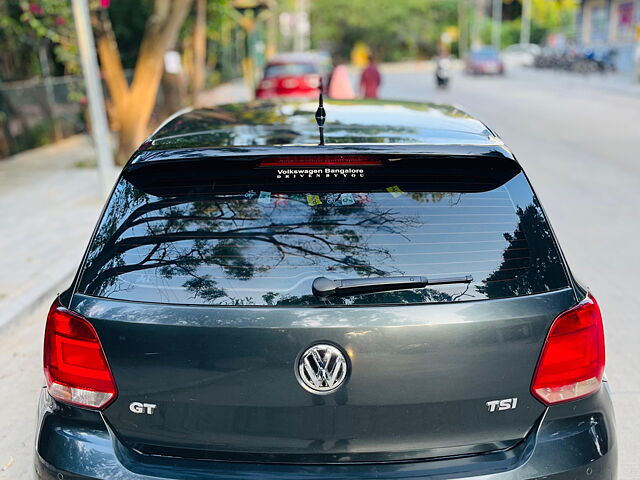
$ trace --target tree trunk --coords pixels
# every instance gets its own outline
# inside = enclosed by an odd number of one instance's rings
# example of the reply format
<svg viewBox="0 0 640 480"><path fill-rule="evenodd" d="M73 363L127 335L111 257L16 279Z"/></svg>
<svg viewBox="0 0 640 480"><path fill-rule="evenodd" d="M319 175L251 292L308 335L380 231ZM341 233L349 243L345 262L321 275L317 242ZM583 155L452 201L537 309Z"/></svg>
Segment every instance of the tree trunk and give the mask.
<svg viewBox="0 0 640 480"><path fill-rule="evenodd" d="M99 14L99 20L95 25L97 36L97 49L100 60L102 73L109 92L112 106L110 119L111 123L111 128L118 132L120 129L120 119L124 113L129 92L129 88L124 69L122 65L117 43L112 28L111 23L106 10L102 9Z"/></svg>
<svg viewBox="0 0 640 480"><path fill-rule="evenodd" d="M192 90L194 98L204 89L206 72L206 7L206 0L196 0L196 17L193 34L193 60L194 64L193 73Z"/></svg>
<svg viewBox="0 0 640 480"><path fill-rule="evenodd" d="M125 163L130 155L134 152L147 135L149 122L151 118L164 68L164 53L175 44L182 25L188 13L193 0L155 0L153 13L147 23L144 36L134 71L134 75L131 86L127 85L115 39L108 31L99 39L98 46L102 69L114 104L120 133L116 158L116 162L121 165Z"/></svg>

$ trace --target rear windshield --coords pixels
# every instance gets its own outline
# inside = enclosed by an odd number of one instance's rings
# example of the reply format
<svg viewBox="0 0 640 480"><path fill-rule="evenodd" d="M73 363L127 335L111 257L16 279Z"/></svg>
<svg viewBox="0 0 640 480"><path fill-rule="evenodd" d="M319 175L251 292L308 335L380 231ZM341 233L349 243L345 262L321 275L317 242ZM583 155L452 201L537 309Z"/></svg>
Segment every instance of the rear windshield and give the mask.
<svg viewBox="0 0 640 480"><path fill-rule="evenodd" d="M336 165L316 164L317 157L306 161L287 159L204 160L134 167L120 178L90 246L77 290L87 295L117 299L180 304L271 306L396 304L463 301L510 297L551 291L569 285L546 219L523 173L514 162L493 159L363 158L343 166L344 158L334 157ZM471 284L456 284L340 297L318 298L311 293L314 278L346 279L417 274L429 277L471 275Z"/></svg>
<svg viewBox="0 0 640 480"><path fill-rule="evenodd" d="M318 74L318 69L313 64L307 63L291 63L287 64L273 64L266 67L265 74L265 78L285 76L298 76L310 74Z"/></svg>

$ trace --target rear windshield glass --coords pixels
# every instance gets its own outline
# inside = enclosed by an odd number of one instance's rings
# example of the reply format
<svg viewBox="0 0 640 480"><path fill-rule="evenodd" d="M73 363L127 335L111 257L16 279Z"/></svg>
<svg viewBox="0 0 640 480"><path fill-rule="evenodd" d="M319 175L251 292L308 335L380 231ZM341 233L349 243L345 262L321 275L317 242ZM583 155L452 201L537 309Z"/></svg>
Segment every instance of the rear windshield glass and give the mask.
<svg viewBox="0 0 640 480"><path fill-rule="evenodd" d="M545 292L567 286L567 279L548 225L524 175L515 163L490 159L409 159L365 158L348 165L314 165L315 159L304 162L288 159L205 160L135 167L120 179L91 244L77 290L87 295L129 300L183 304L283 306L330 305L401 304L462 301L509 297ZM408 290L319 298L312 294L312 281L321 276L333 279L346 279L417 274L429 277L471 275L472 283L433 286Z"/></svg>
<svg viewBox="0 0 640 480"><path fill-rule="evenodd" d="M312 64L302 63L292 63L288 64L275 64L267 66L265 73L265 77L296 76L318 73L318 69Z"/></svg>

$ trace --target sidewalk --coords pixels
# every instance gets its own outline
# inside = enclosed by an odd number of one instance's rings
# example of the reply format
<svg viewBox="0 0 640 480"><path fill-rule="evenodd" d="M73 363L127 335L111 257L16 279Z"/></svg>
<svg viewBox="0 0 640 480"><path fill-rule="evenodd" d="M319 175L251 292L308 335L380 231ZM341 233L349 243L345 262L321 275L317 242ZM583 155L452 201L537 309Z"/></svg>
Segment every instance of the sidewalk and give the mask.
<svg viewBox="0 0 640 480"><path fill-rule="evenodd" d="M94 161L94 150L88 135L78 135L49 146L27 151L0 162L0 260L0 327L30 312L42 302L52 300L54 295L65 286L77 267L102 205L96 169L85 165Z"/></svg>
<svg viewBox="0 0 640 480"><path fill-rule="evenodd" d="M52 145L28 151L0 161L0 328L30 313L42 303L52 301L56 293L67 287L79 264L105 199L100 198L94 148L89 135L77 135ZM241 82L232 82L201 94L198 104L203 106L247 100L250 94Z"/></svg>
<svg viewBox="0 0 640 480"><path fill-rule="evenodd" d="M213 89L201 93L195 101L195 107L207 107L219 104L231 103L248 101L253 98L253 92L250 92L245 83L241 79L223 84Z"/></svg>

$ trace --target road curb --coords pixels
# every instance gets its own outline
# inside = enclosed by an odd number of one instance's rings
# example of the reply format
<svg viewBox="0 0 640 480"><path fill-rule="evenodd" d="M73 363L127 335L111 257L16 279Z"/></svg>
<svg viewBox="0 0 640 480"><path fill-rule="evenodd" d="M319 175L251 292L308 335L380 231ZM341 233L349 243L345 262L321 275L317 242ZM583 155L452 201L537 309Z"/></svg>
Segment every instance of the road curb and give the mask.
<svg viewBox="0 0 640 480"><path fill-rule="evenodd" d="M45 281L40 282L27 290L25 293L14 298L7 298L2 301L2 308L0 310L0 334L12 324L37 310L44 303L51 303L57 294L70 284L77 268L77 265L70 265L67 269L63 269L59 274L49 278Z"/></svg>

